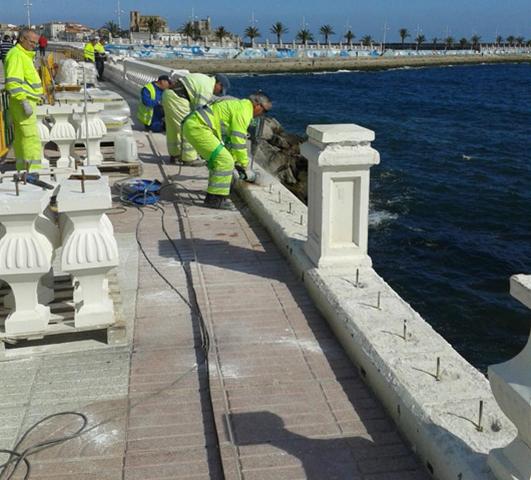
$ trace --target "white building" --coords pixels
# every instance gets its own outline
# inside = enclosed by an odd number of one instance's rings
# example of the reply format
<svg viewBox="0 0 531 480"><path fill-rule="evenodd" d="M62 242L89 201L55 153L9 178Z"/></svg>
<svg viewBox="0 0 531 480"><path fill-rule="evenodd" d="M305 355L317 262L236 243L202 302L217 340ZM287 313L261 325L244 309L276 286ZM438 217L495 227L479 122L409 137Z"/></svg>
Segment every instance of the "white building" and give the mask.
<svg viewBox="0 0 531 480"><path fill-rule="evenodd" d="M66 28L66 22L49 22L44 24L40 25L39 29L40 33L47 37L48 39L53 40L57 40L59 37L61 32L64 32Z"/></svg>

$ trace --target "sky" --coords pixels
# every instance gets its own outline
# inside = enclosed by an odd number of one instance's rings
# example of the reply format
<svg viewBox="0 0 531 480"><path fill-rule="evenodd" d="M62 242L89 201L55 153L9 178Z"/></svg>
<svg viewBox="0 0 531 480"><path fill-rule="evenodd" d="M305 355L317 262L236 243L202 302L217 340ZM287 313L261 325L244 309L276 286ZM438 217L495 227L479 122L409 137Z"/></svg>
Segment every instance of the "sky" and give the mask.
<svg viewBox="0 0 531 480"><path fill-rule="evenodd" d="M280 21L290 30L284 39L289 42L303 25L311 31L317 39L320 26L330 23L336 33L331 39L336 42L346 30L351 29L358 39L369 34L377 41L382 41L385 29L387 42L399 41L399 28L407 28L414 38L418 32L428 39L445 37L449 35L455 38L470 37L475 34L480 35L483 41L491 41L498 34L504 37L511 35L531 39L531 0L330 0L307 0L303 1L283 0L265 0L258 2L235 0L228 2L209 0L162 0L158 1L138 0L120 0L122 28L129 26L129 10L138 10L143 14L157 14L167 18L171 29L176 29L193 16L203 18L210 16L214 27L222 25L230 31L241 35L246 27L252 24L252 18L262 35L259 40L275 38L269 31L273 22ZM99 27L110 20L117 22L118 0L28 0L32 3L31 20L33 24L55 20L76 21L94 27ZM26 24L26 0L0 0L0 23Z"/></svg>

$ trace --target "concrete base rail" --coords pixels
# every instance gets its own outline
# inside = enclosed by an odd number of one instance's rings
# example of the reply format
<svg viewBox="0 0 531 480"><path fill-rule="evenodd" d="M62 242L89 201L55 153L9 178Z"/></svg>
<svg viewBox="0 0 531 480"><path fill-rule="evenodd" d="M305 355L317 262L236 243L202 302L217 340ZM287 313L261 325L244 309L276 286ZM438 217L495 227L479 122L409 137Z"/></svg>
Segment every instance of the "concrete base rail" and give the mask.
<svg viewBox="0 0 531 480"><path fill-rule="evenodd" d="M269 232L303 280L310 293L360 372L373 389L434 478L449 480L487 480L495 478L487 464L487 455L492 449L505 446L514 439L517 430L499 408L486 378L466 361L364 261L357 268L351 264L317 268L306 252L308 237L308 208L275 179L262 171L260 185L239 184L238 191ZM320 140L329 155L344 151L344 146L357 147L342 138L326 142L312 137L312 126L308 130L313 148ZM322 213L323 218L334 216L329 213ZM342 166L343 174L348 167Z"/></svg>

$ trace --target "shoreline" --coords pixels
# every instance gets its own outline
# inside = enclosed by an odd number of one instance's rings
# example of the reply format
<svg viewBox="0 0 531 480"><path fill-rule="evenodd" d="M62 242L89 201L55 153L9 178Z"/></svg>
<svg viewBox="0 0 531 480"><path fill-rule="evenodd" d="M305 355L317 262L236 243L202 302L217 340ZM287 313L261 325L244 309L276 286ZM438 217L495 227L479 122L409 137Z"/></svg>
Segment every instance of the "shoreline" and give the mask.
<svg viewBox="0 0 531 480"><path fill-rule="evenodd" d="M295 73L332 72L340 70L357 71L373 71L407 67L415 68L458 65L498 64L513 63L531 63L531 54L522 54L518 55L494 56L456 56L395 57L361 58L342 58L288 59L258 59L254 60L222 59L189 60L179 59L162 59L143 60L152 63L175 69L184 69L199 73L229 73L233 74L250 73L260 74L279 73Z"/></svg>

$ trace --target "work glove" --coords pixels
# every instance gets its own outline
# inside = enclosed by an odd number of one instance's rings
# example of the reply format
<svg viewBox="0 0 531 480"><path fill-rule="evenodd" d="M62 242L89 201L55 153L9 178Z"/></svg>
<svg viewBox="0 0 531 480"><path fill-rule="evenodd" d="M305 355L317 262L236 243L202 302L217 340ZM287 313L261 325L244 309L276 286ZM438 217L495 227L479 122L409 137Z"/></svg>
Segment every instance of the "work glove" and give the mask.
<svg viewBox="0 0 531 480"><path fill-rule="evenodd" d="M240 179L250 183L254 183L256 181L257 175L255 171L248 167L246 168L240 165L236 165L235 167L238 172Z"/></svg>
<svg viewBox="0 0 531 480"><path fill-rule="evenodd" d="M21 105L22 105L26 117L30 117L33 113L33 109L31 105L28 100L23 100Z"/></svg>

